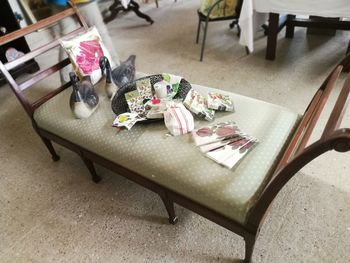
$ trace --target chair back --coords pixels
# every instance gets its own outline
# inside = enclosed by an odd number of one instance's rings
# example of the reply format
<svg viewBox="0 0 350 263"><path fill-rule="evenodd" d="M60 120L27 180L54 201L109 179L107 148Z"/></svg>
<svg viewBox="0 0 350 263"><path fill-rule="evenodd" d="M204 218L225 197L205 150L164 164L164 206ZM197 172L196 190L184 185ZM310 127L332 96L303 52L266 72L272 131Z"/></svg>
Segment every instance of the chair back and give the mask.
<svg viewBox="0 0 350 263"><path fill-rule="evenodd" d="M201 0L200 9L199 7L199 12L206 16L207 16L211 19L227 18L229 19L235 17L239 17L240 11L242 6L243 0Z"/></svg>
<svg viewBox="0 0 350 263"><path fill-rule="evenodd" d="M335 86L343 67L350 67L350 53L346 58L333 70L316 93L307 108L286 149L283 154L270 179L262 191L259 199L250 211L247 220L247 225L256 229L262 223L264 216L273 200L286 183L302 168L308 163L320 155L328 151L333 150L340 152L350 151L350 129L339 129L344 114L350 99L350 73L348 76L338 97L320 138L308 146L309 139L313 132L322 111L328 99L331 92Z"/></svg>
<svg viewBox="0 0 350 263"><path fill-rule="evenodd" d="M42 54L43 54L60 45L60 40L68 39L82 32L87 31L88 27L76 6L70 3L70 7L67 9L59 13L23 28L0 37L0 46L35 32L42 29L54 26L62 20L70 16L74 17L78 20L79 24L78 28L50 42L45 44L18 58L13 61L8 62L4 64L0 61L0 70L7 80L16 96L32 120L34 111L41 105L48 100L70 86L70 82L67 83L41 97L33 102L32 103L24 93L25 90L31 87L38 82L44 79L65 67L70 63L69 59L67 58L45 69L42 69L35 74L29 79L19 83L14 79L10 73L10 70L14 69L22 64L27 62Z"/></svg>

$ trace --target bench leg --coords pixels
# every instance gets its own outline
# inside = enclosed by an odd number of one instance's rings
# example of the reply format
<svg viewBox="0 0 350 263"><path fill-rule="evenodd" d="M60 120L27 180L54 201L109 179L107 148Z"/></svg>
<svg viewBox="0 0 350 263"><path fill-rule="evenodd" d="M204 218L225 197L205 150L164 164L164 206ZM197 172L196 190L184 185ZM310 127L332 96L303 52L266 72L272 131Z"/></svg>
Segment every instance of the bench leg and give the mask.
<svg viewBox="0 0 350 263"><path fill-rule="evenodd" d="M40 137L44 143L51 154L52 158L52 160L56 162L57 161L61 158L59 156L56 152L50 140L48 140L48 139L41 136Z"/></svg>
<svg viewBox="0 0 350 263"><path fill-rule="evenodd" d="M286 38L293 38L294 36L294 31L295 27L292 25L291 24L292 22L291 21L297 16L293 15L287 15L286 30Z"/></svg>
<svg viewBox="0 0 350 263"><path fill-rule="evenodd" d="M165 194L160 194L160 196L164 204L168 214L169 218L169 223L174 225L175 224L177 223L178 219L176 215L175 216L174 202L168 197L167 193L163 193Z"/></svg>
<svg viewBox="0 0 350 263"><path fill-rule="evenodd" d="M81 157L83 161L87 167L92 177L93 182L97 183L101 181L101 177L97 175L93 162L86 158L82 156Z"/></svg>
<svg viewBox="0 0 350 263"><path fill-rule="evenodd" d="M251 262L253 251L255 243L256 237L254 235L244 236L245 244L245 256L244 263L248 263Z"/></svg>
<svg viewBox="0 0 350 263"><path fill-rule="evenodd" d="M268 60L275 60L276 52L277 41L277 37L279 30L279 14L274 13L270 13L269 16L269 20L268 35L267 39L266 58Z"/></svg>

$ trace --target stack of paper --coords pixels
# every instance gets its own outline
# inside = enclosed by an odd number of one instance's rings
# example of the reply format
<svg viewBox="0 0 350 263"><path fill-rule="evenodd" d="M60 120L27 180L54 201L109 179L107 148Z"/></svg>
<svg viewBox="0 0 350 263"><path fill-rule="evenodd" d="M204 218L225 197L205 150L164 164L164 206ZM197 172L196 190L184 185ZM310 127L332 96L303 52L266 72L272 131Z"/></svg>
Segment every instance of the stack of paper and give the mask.
<svg viewBox="0 0 350 263"><path fill-rule="evenodd" d="M201 151L206 154L206 156L219 163L231 169L238 163L238 161L244 157L250 149L257 144L258 140L241 132L234 122L225 122L210 126L201 128L193 131L192 133L194 141Z"/></svg>

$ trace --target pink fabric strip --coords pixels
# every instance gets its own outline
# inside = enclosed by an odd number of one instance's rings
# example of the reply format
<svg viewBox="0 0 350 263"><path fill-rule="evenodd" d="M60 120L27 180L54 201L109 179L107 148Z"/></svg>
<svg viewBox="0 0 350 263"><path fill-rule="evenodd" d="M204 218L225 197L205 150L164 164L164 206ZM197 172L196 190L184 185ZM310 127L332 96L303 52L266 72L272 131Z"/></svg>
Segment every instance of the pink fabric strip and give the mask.
<svg viewBox="0 0 350 263"><path fill-rule="evenodd" d="M184 135L183 130L182 124L181 122L177 113L176 114L176 109L172 108L171 107L174 116L176 119L179 125L180 131L181 136L183 133Z"/></svg>
<svg viewBox="0 0 350 263"><path fill-rule="evenodd" d="M185 115L182 109L180 107L179 110L181 114L183 119L184 119L186 128L185 132L187 133L189 130L188 120Z"/></svg>

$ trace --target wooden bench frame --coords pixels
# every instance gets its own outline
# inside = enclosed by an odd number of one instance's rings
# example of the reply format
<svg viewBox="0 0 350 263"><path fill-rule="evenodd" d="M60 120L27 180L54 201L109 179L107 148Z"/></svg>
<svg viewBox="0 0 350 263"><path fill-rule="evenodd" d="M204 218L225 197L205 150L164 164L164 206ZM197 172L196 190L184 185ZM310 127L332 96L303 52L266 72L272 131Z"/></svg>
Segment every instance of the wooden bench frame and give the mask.
<svg viewBox="0 0 350 263"><path fill-rule="evenodd" d="M252 255L254 245L260 229L270 205L278 193L283 187L301 168L314 159L327 151L334 150L341 152L350 151L350 129L338 129L349 100L350 84L350 76L347 78L320 139L306 147L311 134L333 88L342 70L342 66L338 66L324 82L311 101L282 156L278 164L273 169L273 174L265 186L257 202L249 211L246 222L242 224L231 219L188 198L158 184L118 164L114 163L63 138L38 127L33 117L35 110L41 105L65 89L69 87L71 83L67 83L32 103L27 100L22 91L54 73L70 63L68 58L47 69L41 70L30 79L22 83L18 84L9 73L9 70L59 45L58 39L34 50L15 61L4 64L0 62L0 69L9 83L14 93L31 119L34 129L40 137L50 152L54 161L60 160L51 142L53 141L75 152L80 156L90 172L95 183L101 179L96 173L94 163L101 165L145 187L158 194L163 201L169 216L169 222L175 224L177 220L174 208L174 202L210 220L243 237L246 245L245 261L249 262ZM81 27L62 38L67 38L84 31L88 28L76 7L72 7L60 13L17 31L0 37L0 45L46 27L51 26L67 16L77 16ZM350 55L340 63L348 66L350 62Z"/></svg>

